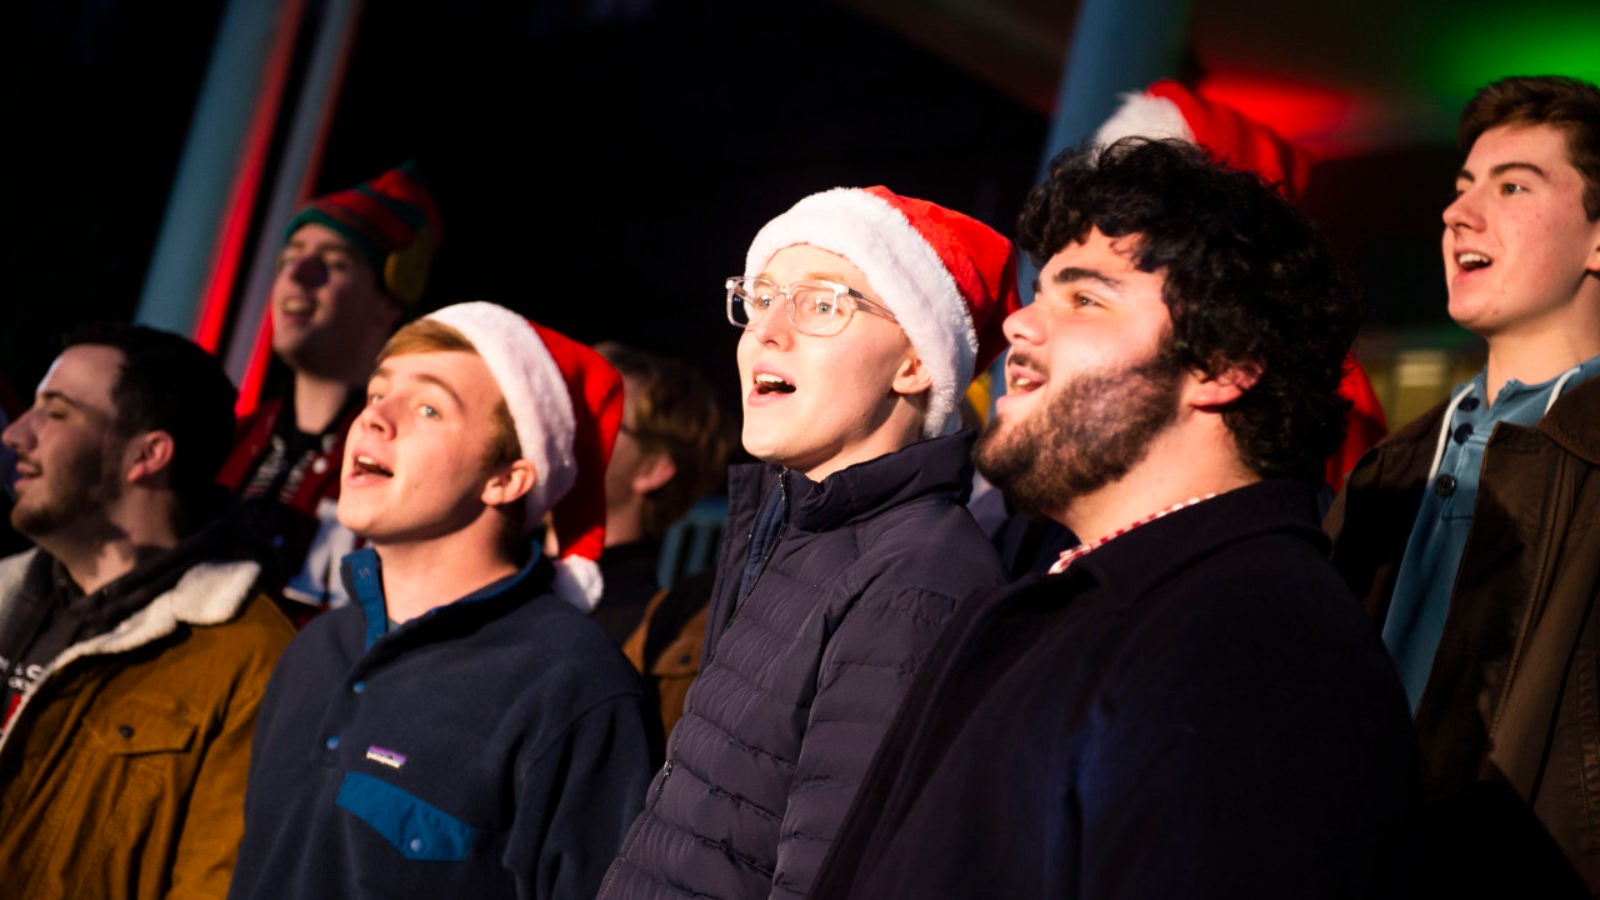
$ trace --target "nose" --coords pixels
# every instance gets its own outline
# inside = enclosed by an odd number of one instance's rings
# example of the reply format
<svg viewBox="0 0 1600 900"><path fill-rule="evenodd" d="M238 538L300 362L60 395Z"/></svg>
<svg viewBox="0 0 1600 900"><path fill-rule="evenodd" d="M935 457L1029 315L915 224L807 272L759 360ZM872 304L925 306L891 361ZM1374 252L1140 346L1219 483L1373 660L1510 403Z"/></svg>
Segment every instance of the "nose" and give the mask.
<svg viewBox="0 0 1600 900"><path fill-rule="evenodd" d="M313 253L308 253L292 261L287 267L287 274L297 283L306 287L317 287L327 280L327 271L320 257Z"/></svg>
<svg viewBox="0 0 1600 900"><path fill-rule="evenodd" d="M0 435L0 442L13 451L19 453L33 444L32 418L34 414L34 409L30 408L8 425Z"/></svg>
<svg viewBox="0 0 1600 900"><path fill-rule="evenodd" d="M1443 211L1442 219L1446 227L1453 230L1480 230L1482 225L1482 216L1477 193L1470 187L1457 196Z"/></svg>
<svg viewBox="0 0 1600 900"><path fill-rule="evenodd" d="M764 344L777 345L785 345L793 338L794 326L790 319L790 299L786 296L780 295L762 316L754 321L746 329L755 339Z"/></svg>
<svg viewBox="0 0 1600 900"><path fill-rule="evenodd" d="M1038 303L1037 299L1009 314L1002 324L1002 332L1013 348L1021 344L1039 345L1044 341L1039 322L1039 317L1035 309Z"/></svg>
<svg viewBox="0 0 1600 900"><path fill-rule="evenodd" d="M392 405L395 401L392 397L386 396L379 399L370 401L364 406L352 424L352 434L358 430L372 432L382 435L392 437L395 430L395 422L392 412Z"/></svg>

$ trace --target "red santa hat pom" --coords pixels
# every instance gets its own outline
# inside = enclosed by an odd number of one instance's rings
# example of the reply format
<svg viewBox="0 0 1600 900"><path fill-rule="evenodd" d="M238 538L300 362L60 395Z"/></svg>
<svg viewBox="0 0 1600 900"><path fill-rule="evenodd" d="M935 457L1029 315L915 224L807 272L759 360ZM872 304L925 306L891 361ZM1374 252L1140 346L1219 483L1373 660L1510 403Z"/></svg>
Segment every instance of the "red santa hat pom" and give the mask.
<svg viewBox="0 0 1600 900"><path fill-rule="evenodd" d="M1124 95L1122 106L1104 123L1094 137L1095 145L1104 146L1126 137L1137 136L1155 139L1179 139L1205 148L1216 160L1233 168L1258 173L1293 202L1304 194L1312 163L1305 151L1278 135L1268 127L1226 106L1208 101L1175 81L1164 80L1154 83L1142 93Z"/></svg>
<svg viewBox="0 0 1600 900"><path fill-rule="evenodd" d="M476 302L449 306L426 317L457 329L475 348L500 387L524 457L535 465L536 482L526 498L529 527L538 522L547 510L551 512L561 556L556 561L555 593L587 612L599 601L603 584L596 561L603 547L605 511L604 475L623 414L623 382L616 370L592 349L495 304Z"/></svg>
<svg viewBox="0 0 1600 900"><path fill-rule="evenodd" d="M806 197L762 228L748 249L745 276L757 277L776 252L791 245L807 244L843 257L862 271L875 293L889 307L931 373L933 382L924 429L925 438L952 433L959 427L959 403L976 370L984 368L1007 345L999 327L1005 316L1019 308L1015 251L1010 241L978 220L927 201L898 195L881 186L865 188L838 188Z"/></svg>

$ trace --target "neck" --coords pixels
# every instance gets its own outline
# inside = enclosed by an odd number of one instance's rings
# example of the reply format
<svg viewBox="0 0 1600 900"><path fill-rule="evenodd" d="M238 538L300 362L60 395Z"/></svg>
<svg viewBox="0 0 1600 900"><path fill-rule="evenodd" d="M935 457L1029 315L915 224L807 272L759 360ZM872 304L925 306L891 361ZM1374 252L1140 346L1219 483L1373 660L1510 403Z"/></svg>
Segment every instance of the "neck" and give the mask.
<svg viewBox="0 0 1600 900"><path fill-rule="evenodd" d="M1535 336L1504 336L1490 339L1486 370L1487 403L1491 403L1508 381L1514 379L1525 384L1537 384L1555 377L1573 366L1600 355L1600 326L1595 331L1559 330L1551 334Z"/></svg>
<svg viewBox="0 0 1600 900"><path fill-rule="evenodd" d="M492 582L516 573L519 566L500 549L499 533L479 534L479 529L469 528L445 537L422 541L374 544L382 563L382 577L387 615L396 622L404 622L458 599Z"/></svg>
<svg viewBox="0 0 1600 900"><path fill-rule="evenodd" d="M62 564L76 585L87 594L91 594L130 572L151 555L177 547L180 537L174 525L176 509L169 498L149 498L143 502L125 497L120 509L110 513L105 519L60 534L38 538L38 545Z"/></svg>
<svg viewBox="0 0 1600 900"><path fill-rule="evenodd" d="M351 393L357 387L342 380L297 371L294 378L294 398L297 429L308 434L319 434L332 426Z"/></svg>
<svg viewBox="0 0 1600 900"><path fill-rule="evenodd" d="M646 537L643 526L642 499L635 497L636 502L628 504L627 508L608 510L605 523L604 548L636 542ZM546 543L547 550L552 550L552 544Z"/></svg>
<svg viewBox="0 0 1600 900"><path fill-rule="evenodd" d="M1166 508L1200 497L1219 494L1260 481L1260 477L1243 464L1231 434L1219 421L1203 432L1180 438L1176 429L1170 429L1153 440L1145 457L1118 480L1091 493L1074 499L1070 505L1053 518L1070 528L1082 543L1093 543Z"/></svg>

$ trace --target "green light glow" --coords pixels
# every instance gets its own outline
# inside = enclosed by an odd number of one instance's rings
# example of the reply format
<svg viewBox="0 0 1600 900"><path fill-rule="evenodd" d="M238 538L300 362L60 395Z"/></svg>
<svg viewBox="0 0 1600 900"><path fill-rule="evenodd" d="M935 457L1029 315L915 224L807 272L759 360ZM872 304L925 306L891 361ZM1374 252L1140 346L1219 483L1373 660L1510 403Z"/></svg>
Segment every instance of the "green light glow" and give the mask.
<svg viewBox="0 0 1600 900"><path fill-rule="evenodd" d="M1419 42L1419 58L1426 87L1449 101L1463 101L1488 82L1511 75L1566 75L1600 83L1600 4L1590 2L1520 5L1513 9L1502 3L1464 4Z"/></svg>

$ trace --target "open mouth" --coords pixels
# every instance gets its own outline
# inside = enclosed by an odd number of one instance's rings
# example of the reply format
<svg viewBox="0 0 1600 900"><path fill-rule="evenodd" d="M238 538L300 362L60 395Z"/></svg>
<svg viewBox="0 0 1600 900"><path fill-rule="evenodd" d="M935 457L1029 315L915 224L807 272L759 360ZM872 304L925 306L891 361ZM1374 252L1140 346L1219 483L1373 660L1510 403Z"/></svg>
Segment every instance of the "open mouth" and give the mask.
<svg viewBox="0 0 1600 900"><path fill-rule="evenodd" d="M1029 360L1013 356L1008 362L1006 369L1006 388L1008 393L1026 393L1041 387L1047 379L1046 374L1033 365Z"/></svg>
<svg viewBox="0 0 1600 900"><path fill-rule="evenodd" d="M775 393L788 394L795 392L795 386L778 376L770 373L757 373L753 379L755 392L762 395Z"/></svg>
<svg viewBox="0 0 1600 900"><path fill-rule="evenodd" d="M298 297L291 297L282 301L279 306L280 312L285 315L299 317L309 316L314 312L315 306L309 299Z"/></svg>
<svg viewBox="0 0 1600 900"><path fill-rule="evenodd" d="M392 477L394 473L371 457L363 454L358 454L353 458L352 462L357 472L384 477Z"/></svg>
<svg viewBox="0 0 1600 900"><path fill-rule="evenodd" d="M1456 259L1459 268L1465 271L1473 271L1487 267L1492 264L1492 259L1481 253L1469 251L1457 254Z"/></svg>

